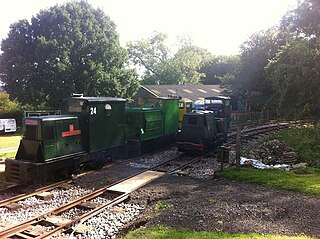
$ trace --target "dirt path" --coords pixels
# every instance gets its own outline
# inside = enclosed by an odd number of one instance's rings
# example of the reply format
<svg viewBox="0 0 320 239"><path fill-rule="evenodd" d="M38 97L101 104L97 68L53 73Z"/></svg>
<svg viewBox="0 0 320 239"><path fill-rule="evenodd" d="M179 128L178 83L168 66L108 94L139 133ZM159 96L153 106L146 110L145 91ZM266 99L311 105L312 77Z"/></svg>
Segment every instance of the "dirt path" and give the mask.
<svg viewBox="0 0 320 239"><path fill-rule="evenodd" d="M304 196L298 193L276 190L251 184L235 182L222 179L196 179L188 177L182 177L170 176L161 179L145 187L133 194L132 200L146 205L147 209L145 214L137 221L137 224L156 225L164 225L176 228L189 228L194 230L215 231L220 230L233 233L244 233L251 232L256 233L286 235L298 235L303 234L313 236L320 237L320 198ZM158 216L153 210L155 203L160 200L165 200L171 207Z"/></svg>

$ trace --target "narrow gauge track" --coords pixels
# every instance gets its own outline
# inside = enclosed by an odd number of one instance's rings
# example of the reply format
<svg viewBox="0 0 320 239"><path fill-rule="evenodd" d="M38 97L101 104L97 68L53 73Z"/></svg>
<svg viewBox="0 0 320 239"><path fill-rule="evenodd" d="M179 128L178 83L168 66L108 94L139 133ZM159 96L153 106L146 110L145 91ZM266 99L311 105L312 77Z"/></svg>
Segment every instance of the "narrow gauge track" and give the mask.
<svg viewBox="0 0 320 239"><path fill-rule="evenodd" d="M0 207L10 207L10 204L12 204L25 199L39 194L45 192L50 191L57 188L61 188L68 187L67 184L68 184L72 181L68 180L64 180L47 186L35 189L30 192L19 194L15 196L4 199L0 201ZM21 185L17 185L18 189L21 189Z"/></svg>
<svg viewBox="0 0 320 239"><path fill-rule="evenodd" d="M0 238L47 238L62 232L67 233L71 227L84 221L105 209L114 206L127 199L130 195L130 193L143 186L151 181L180 169L182 169L202 158L203 155L188 160L184 159L185 162L181 162L181 155L180 155L172 159L167 160L153 167L109 185L65 204L48 212L44 213L22 223L10 227L0 232ZM72 220L64 218L60 215L73 208L82 208L85 212ZM98 203L94 200L98 198L103 198L102 203ZM175 165L173 168L169 165Z"/></svg>
<svg viewBox="0 0 320 239"><path fill-rule="evenodd" d="M284 122L282 123L276 123L268 124L252 128L249 128L241 130L241 140L246 140L257 136L258 135L269 133L277 131L294 126L298 124L302 124L306 122ZM236 130L232 131L233 132L228 133L228 141L223 145L226 146L230 146L235 144L236 140L237 134Z"/></svg>
<svg viewBox="0 0 320 239"><path fill-rule="evenodd" d="M16 202L29 198L33 196L39 195L46 192L51 191L58 188L67 188L71 187L70 183L72 183L72 180L68 179L66 180L65 180L54 183L41 187L33 187L29 189L27 187L27 189L22 185L15 185L0 191L1 194L0 207L6 207L11 208ZM89 171L79 174L78 177L80 177L86 175L89 173L95 172L93 171ZM104 167L110 167L115 164L109 164Z"/></svg>
<svg viewBox="0 0 320 239"><path fill-rule="evenodd" d="M57 188L67 188L71 186L66 185L72 183L72 180L69 179L65 180L54 183L41 187L35 187L28 189L26 189L24 185L17 184L15 185L11 185L8 187L0 190L1 199L0 200L0 207L4 207L6 206L10 207L10 204L14 205L14 203L39 194L41 193L50 191ZM112 163L108 164L103 167L104 169L107 168L111 167L117 164L124 164L131 161L135 159L137 157L133 157L122 161L120 162ZM77 179L88 174L97 172L95 171L97 170L89 170L77 175Z"/></svg>

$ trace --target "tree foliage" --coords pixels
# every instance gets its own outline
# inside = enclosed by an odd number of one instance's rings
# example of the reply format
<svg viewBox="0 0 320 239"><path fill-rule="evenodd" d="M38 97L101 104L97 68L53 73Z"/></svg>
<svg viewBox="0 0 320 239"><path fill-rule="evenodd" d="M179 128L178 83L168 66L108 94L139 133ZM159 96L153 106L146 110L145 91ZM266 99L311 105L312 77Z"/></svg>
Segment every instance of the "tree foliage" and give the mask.
<svg viewBox="0 0 320 239"><path fill-rule="evenodd" d="M290 11L284 16L281 22L281 27L286 30L298 36L305 36L315 38L320 36L320 0L300 0L298 4L297 8Z"/></svg>
<svg viewBox="0 0 320 239"><path fill-rule="evenodd" d="M269 59L273 58L278 50L285 42L286 38L282 36L279 32L277 28L272 28L265 31L262 31L255 33L246 41L240 46L241 52L240 57L241 65L236 84L238 85L239 89L245 91L250 94L252 92L259 92L264 95L268 95L272 94L272 87L270 83L266 77L265 68L268 63Z"/></svg>
<svg viewBox="0 0 320 239"><path fill-rule="evenodd" d="M310 42L304 39L296 39L282 49L272 61L268 64L267 69L268 74L273 84L274 88L280 96L280 104L285 108L297 108L301 109L301 113L310 113L318 119L320 114L320 96L319 98L320 78L319 72L320 66L320 51L309 46Z"/></svg>
<svg viewBox="0 0 320 239"><path fill-rule="evenodd" d="M200 79L203 74L199 70L211 57L207 50L195 46L190 43L190 41L183 40L181 45L175 54L172 54L166 43L167 36L162 33L154 33L150 38L128 43L127 46L130 58L133 64L141 69L143 73L142 78L143 84L196 84L200 82Z"/></svg>
<svg viewBox="0 0 320 239"><path fill-rule="evenodd" d="M43 10L31 19L30 23L26 20L21 20L11 25L8 37L2 41L1 49L3 52L0 58L0 77L5 84L5 88L11 97L23 103L34 105L46 104L57 107L59 99L68 97L73 93L81 93L92 96L107 96L130 97L137 88L136 73L132 70L128 70L126 66L128 59L126 51L120 46L115 24L99 9L95 9L85 1L78 2L74 1L61 6L57 5L47 10Z"/></svg>
<svg viewBox="0 0 320 239"><path fill-rule="evenodd" d="M15 101L10 100L9 94L5 92L0 92L0 112L3 113L9 113L14 112L19 108L19 104Z"/></svg>
<svg viewBox="0 0 320 239"><path fill-rule="evenodd" d="M320 2L313 0L299 1L297 8L287 13L282 20L281 24L282 28L290 32L292 37L290 41L284 46L270 62L266 68L269 78L272 82L274 87L280 98L280 106L298 108L303 113L310 113L316 120L319 120L320 114L320 98L318 93L320 85L320 42L318 37L320 36Z"/></svg>
<svg viewBox="0 0 320 239"><path fill-rule="evenodd" d="M231 86L235 78L235 77L238 73L240 65L240 58L237 56L216 56L211 59L208 63L201 68L201 72L205 75L202 79L203 84L218 84L227 85Z"/></svg>

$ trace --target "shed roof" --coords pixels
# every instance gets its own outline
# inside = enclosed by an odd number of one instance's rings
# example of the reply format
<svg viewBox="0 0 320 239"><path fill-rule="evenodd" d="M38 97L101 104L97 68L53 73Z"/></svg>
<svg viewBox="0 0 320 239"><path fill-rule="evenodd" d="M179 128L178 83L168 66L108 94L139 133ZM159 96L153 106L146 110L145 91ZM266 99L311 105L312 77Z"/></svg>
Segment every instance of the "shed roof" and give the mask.
<svg viewBox="0 0 320 239"><path fill-rule="evenodd" d="M219 85L145 85L140 88L141 89L142 89L150 94L150 96L159 97L177 96L183 98L188 99L194 102L195 101L200 99L201 100L205 98L206 97L210 97L217 96L221 94L223 90Z"/></svg>

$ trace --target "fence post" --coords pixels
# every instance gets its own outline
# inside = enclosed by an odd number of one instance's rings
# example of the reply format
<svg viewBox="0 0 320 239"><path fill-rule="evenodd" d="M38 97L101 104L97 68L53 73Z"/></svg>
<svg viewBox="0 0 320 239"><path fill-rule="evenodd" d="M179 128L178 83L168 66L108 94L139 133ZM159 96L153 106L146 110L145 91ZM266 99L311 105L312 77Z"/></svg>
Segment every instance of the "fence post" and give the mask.
<svg viewBox="0 0 320 239"><path fill-rule="evenodd" d="M241 135L241 129L238 125L237 127L237 132L236 147L236 168L239 172L240 170L240 151Z"/></svg>

